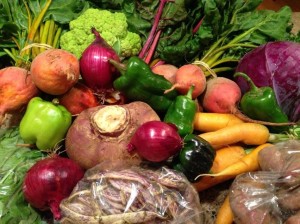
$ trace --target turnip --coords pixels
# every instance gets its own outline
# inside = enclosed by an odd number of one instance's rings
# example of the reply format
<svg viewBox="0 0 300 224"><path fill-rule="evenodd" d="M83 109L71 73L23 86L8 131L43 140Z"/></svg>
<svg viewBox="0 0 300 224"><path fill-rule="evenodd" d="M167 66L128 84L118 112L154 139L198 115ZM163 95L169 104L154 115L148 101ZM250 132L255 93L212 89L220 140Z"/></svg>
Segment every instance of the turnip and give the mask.
<svg viewBox="0 0 300 224"><path fill-rule="evenodd" d="M30 71L33 81L39 89L46 93L54 95L60 95L65 93L73 87L78 80L80 75L79 62L76 56L64 50L60 49L49 49L35 57L31 64Z"/></svg>
<svg viewBox="0 0 300 224"><path fill-rule="evenodd" d="M204 110L208 112L219 113L236 113L237 107L236 109L237 105L240 100L242 95L239 86L233 81L227 78L223 77L215 77L217 78L212 78L207 81L206 89L203 94L202 107L203 105Z"/></svg>
<svg viewBox="0 0 300 224"><path fill-rule="evenodd" d="M159 64L161 65L157 65L152 68L152 71L155 73L163 76L173 84L176 82L176 78L175 77L178 70L178 69L175 65L169 64Z"/></svg>
<svg viewBox="0 0 300 224"><path fill-rule="evenodd" d="M33 83L32 78L28 71L26 69L12 66L13 67L8 67L0 70L0 125L5 113L15 112L18 110L23 108L29 101L33 97L38 95L39 91L35 84Z"/></svg>
<svg viewBox="0 0 300 224"><path fill-rule="evenodd" d="M145 122L156 120L157 121L160 119L156 112L147 104L139 101L136 101L131 103L122 105L102 105L95 107L89 108L83 111L78 115L69 129L66 138L66 151L69 157L78 163L82 167L86 169L90 168L104 161L115 161L120 160L127 161L128 164L138 164L143 160L135 153L129 153L127 150L127 146L136 130Z"/></svg>
<svg viewBox="0 0 300 224"><path fill-rule="evenodd" d="M194 99L201 95L204 91L206 86L206 77L204 73L200 67L194 64L187 64L178 68L178 69L175 75L175 83L170 90L166 90L166 93L172 90L173 89L175 89L180 93L184 95L187 94L187 93L191 86L195 86L192 94L192 98Z"/></svg>

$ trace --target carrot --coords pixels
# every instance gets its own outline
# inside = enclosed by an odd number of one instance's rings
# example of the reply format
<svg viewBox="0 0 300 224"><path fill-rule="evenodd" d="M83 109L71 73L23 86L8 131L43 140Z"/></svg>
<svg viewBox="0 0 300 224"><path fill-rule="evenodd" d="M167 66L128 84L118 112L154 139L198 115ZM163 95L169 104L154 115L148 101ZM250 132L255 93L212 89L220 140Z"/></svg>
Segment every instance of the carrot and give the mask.
<svg viewBox="0 0 300 224"><path fill-rule="evenodd" d="M234 217L233 212L230 206L229 197L229 193L225 198L225 199L223 203L219 209L216 217L215 224L232 224L233 222Z"/></svg>
<svg viewBox="0 0 300 224"><path fill-rule="evenodd" d="M194 129L198 131L205 132L209 132L218 130L222 128L236 124L244 123L243 121L234 115L229 113L219 113L201 112L197 112L195 116L194 123Z"/></svg>
<svg viewBox="0 0 300 224"><path fill-rule="evenodd" d="M216 155L212 166L210 172L213 173L217 173L236 162L246 155L246 152L242 146L236 145L232 145L234 146L227 146L216 151Z"/></svg>
<svg viewBox="0 0 300 224"><path fill-rule="evenodd" d="M240 123L242 124L237 124L230 126L225 127L220 129L216 131L203 133L199 135L199 136L207 141L216 149L227 145L231 145L237 143L243 143L247 145L259 145L263 144L267 142L270 136L269 129L265 126L260 124L252 123Z"/></svg>
<svg viewBox="0 0 300 224"><path fill-rule="evenodd" d="M202 174L197 177L203 177L197 182L193 183L194 187L199 191L202 191L218 184L234 178L238 175L246 172L250 172L255 171L259 169L258 157L258 153L264 148L273 145L269 143L265 143L258 146L252 151L248 154L243 157L235 163L227 167L223 170L220 172L212 174Z"/></svg>

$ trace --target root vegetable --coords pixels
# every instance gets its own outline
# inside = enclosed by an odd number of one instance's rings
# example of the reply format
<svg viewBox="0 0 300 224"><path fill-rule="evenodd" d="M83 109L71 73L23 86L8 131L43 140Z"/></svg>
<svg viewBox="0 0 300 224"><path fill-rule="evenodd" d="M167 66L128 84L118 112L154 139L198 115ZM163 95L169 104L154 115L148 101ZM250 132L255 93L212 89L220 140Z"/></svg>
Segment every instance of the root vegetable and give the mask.
<svg viewBox="0 0 300 224"><path fill-rule="evenodd" d="M194 129L198 131L205 132L209 132L218 130L222 128L236 124L240 124L245 122L241 120L241 119L234 115L230 113L217 113L203 112L199 112L195 114L194 125Z"/></svg>
<svg viewBox="0 0 300 224"><path fill-rule="evenodd" d="M13 112L20 109L28 103L31 98L38 95L39 92L37 87L35 85L32 80L32 76L28 72L27 70L19 67L15 67L11 66L13 67L8 67L0 70L0 116L6 113Z"/></svg>
<svg viewBox="0 0 300 224"><path fill-rule="evenodd" d="M53 214L55 219L57 220L61 218L59 207L60 202L70 194L77 183L84 176L84 170L79 167L75 162L67 158L61 157L57 155L53 155L53 156L40 160L31 167L27 173L24 179L23 187L23 191L25 198L33 207L43 211L50 209Z"/></svg>
<svg viewBox="0 0 300 224"><path fill-rule="evenodd" d="M237 143L243 143L249 145L259 145L263 144L267 142L270 136L269 129L265 126L260 124L252 123L240 123L242 124L237 124L223 128L213 132L208 132L198 135L203 138L211 144L214 148L218 148Z"/></svg>
<svg viewBox="0 0 300 224"><path fill-rule="evenodd" d="M177 154L182 147L183 143L181 138L177 131L176 126L160 121L150 121L141 125L136 131L130 141L128 148L128 152L136 151L142 158L152 162L162 162L167 160L168 158Z"/></svg>
<svg viewBox="0 0 300 224"><path fill-rule="evenodd" d="M113 82L116 77L117 72L115 68L109 61L109 58L119 62L120 60L118 55L115 51L101 36L95 28L92 28L91 30L95 37L95 40L86 48L82 54L80 60L79 58L81 75L84 81L87 86L95 91L99 92L112 88Z"/></svg>
<svg viewBox="0 0 300 224"><path fill-rule="evenodd" d="M167 64L159 64L161 65L157 65L152 68L152 71L155 73L163 76L173 84L175 84L176 80L175 75L176 77L176 71L177 73L178 69L175 65Z"/></svg>
<svg viewBox="0 0 300 224"><path fill-rule="evenodd" d="M159 121L160 119L156 112L146 103L136 101L131 103L122 105L102 105L84 110L83 112L78 115L69 129L66 138L66 151L69 157L86 169L90 168L101 162L105 161L124 160L131 164L138 164L141 162L141 158L135 153L129 153L127 150L127 146L135 131L144 123L155 120Z"/></svg>
<svg viewBox="0 0 300 224"><path fill-rule="evenodd" d="M93 92L92 89L89 88L85 85L79 82L78 82L66 93L62 95L58 98L59 100L59 104L65 106L68 111L73 115L77 115L87 108L99 106L100 104L97 98Z"/></svg>
<svg viewBox="0 0 300 224"><path fill-rule="evenodd" d="M267 143L258 146L248 154L247 155L243 157L235 163L227 167L220 172L219 173L211 174L204 174L200 175L202 178L197 182L193 184L195 188L199 191L202 191L209 188L226 181L234 178L238 175L243 173L256 171L259 169L258 154L261 150L267 147L272 146L272 144Z"/></svg>
<svg viewBox="0 0 300 224"><path fill-rule="evenodd" d="M232 224L234 219L234 216L232 210L230 206L229 197L229 195L227 195L223 203L219 209L217 214L215 224Z"/></svg>
<svg viewBox="0 0 300 224"><path fill-rule="evenodd" d="M246 152L242 146L236 145L232 145L234 146L227 146L223 148L216 150L216 155L212 166L210 171L213 173L217 173L236 162L246 155Z"/></svg>
<svg viewBox="0 0 300 224"><path fill-rule="evenodd" d="M76 56L64 50L60 49L49 49L35 57L31 65L30 72L32 76L33 81L39 89L46 93L54 95L60 95L65 93L73 87L78 80L80 75L79 62Z"/></svg>
<svg viewBox="0 0 300 224"><path fill-rule="evenodd" d="M236 110L236 105L237 105L241 98L241 91L238 85L233 81L227 78L223 77L215 77L217 78L212 78L207 81L207 84L206 89L203 95L203 100L202 104L205 111L209 112L218 113L235 113L237 109Z"/></svg>
<svg viewBox="0 0 300 224"><path fill-rule="evenodd" d="M178 69L175 75L175 83L172 87L172 88L165 91L165 93L166 93L174 89L175 89L179 92L184 95L187 94L187 93L191 86L194 86L192 97L194 99L201 95L204 91L206 87L206 78L203 71L202 70L199 66L192 64L187 64L178 68Z"/></svg>

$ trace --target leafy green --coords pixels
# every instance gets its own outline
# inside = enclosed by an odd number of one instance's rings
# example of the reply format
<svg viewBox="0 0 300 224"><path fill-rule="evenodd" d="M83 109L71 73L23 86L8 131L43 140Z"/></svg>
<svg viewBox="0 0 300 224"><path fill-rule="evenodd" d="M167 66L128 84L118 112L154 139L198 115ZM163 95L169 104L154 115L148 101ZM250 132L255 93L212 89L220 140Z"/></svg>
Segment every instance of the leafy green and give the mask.
<svg viewBox="0 0 300 224"><path fill-rule="evenodd" d="M262 0L230 0L226 1L222 0L177 0L169 1L165 6L159 28L163 31L160 37L155 56L167 62L178 65L194 61L198 59L212 68L217 72L225 71L233 69L236 62L247 52L253 48L268 41L281 40L288 40L299 41L299 36L291 35L291 10L287 5L277 12L270 10L256 10L258 6L262 3ZM160 0L151 1L147 0L136 1L130 0L101 1L93 0L95 4L101 5L114 10L121 10L126 14L130 30L134 32L138 32L145 40L149 34ZM195 28L200 21L202 21L200 28L195 31Z"/></svg>
<svg viewBox="0 0 300 224"><path fill-rule="evenodd" d="M25 67L27 63L31 61L37 54L43 51L43 48L39 47L30 47L29 49L22 51L24 48L29 46L34 43L41 44L46 44L53 47L58 47L58 40L61 33L68 27L68 23L75 18L89 7L89 2L84 0L26 0L16 0L12 1L8 0L0 0L0 12L1 16L0 21L0 39L3 40L0 44L0 57L5 56L9 56L11 59L10 64Z"/></svg>
<svg viewBox="0 0 300 224"><path fill-rule="evenodd" d="M200 61L206 63L211 68L215 69L215 71L221 71L232 70L235 66L224 67L230 63L237 63L244 54L256 47L269 41L281 40L285 40L289 32L287 28L291 18L291 9L287 6L276 12L269 10L254 10L247 12L239 13L233 12L234 17L230 18L230 22L224 31L219 35L217 39L213 38L207 38L207 30L209 30L204 28L211 25L202 24L205 26L200 28L198 36L206 38L201 38L201 42L203 41L208 44L209 47L204 48L200 55Z"/></svg>
<svg viewBox="0 0 300 224"><path fill-rule="evenodd" d="M19 134L18 128L11 128L0 134L0 208L0 217L1 223L19 223L34 224L45 223L42 219L40 214L36 211L25 201L22 190L23 179L26 173L33 164L44 157L41 151L37 150L33 150L21 145L24 144Z"/></svg>
<svg viewBox="0 0 300 224"><path fill-rule="evenodd" d="M238 0L223 1L219 0L207 1L203 0L199 1L198 9L201 10L203 21L198 32L193 35L191 33L191 26L181 38L174 39L173 35L169 35L168 41L161 41L158 47L158 52L162 59L176 64L184 63L187 61L193 61L195 57L200 58L200 61L207 64L210 68L214 68L216 72L224 71L233 69L234 65L227 63L235 63L247 52L253 48L268 41L283 40L287 38L290 34L289 25L291 18L291 9L286 6L277 12L270 10L256 10L257 6L263 1L255 0L250 1ZM185 61L183 61L176 55L185 55ZM220 64L226 65L220 67Z"/></svg>

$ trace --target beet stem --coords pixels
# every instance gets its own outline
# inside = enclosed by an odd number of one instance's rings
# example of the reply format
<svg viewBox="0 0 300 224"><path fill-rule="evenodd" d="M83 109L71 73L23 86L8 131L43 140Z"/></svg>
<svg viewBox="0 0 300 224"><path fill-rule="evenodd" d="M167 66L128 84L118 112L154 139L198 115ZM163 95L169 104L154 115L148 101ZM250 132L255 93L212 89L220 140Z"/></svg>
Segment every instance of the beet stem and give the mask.
<svg viewBox="0 0 300 224"><path fill-rule="evenodd" d="M205 17L205 15L197 24L194 28L192 32L193 32L193 34L197 33L201 26Z"/></svg>
<svg viewBox="0 0 300 224"><path fill-rule="evenodd" d="M161 34L161 30L158 30L153 41L153 43L150 48L148 53L144 60L147 64L149 64L154 53L159 40Z"/></svg>
<svg viewBox="0 0 300 224"><path fill-rule="evenodd" d="M159 6L156 14L154 18L154 22L149 35L140 53L139 52L139 57L143 59L145 56L149 48L152 43L156 32L158 28L159 23L166 3L172 0L160 0Z"/></svg>

